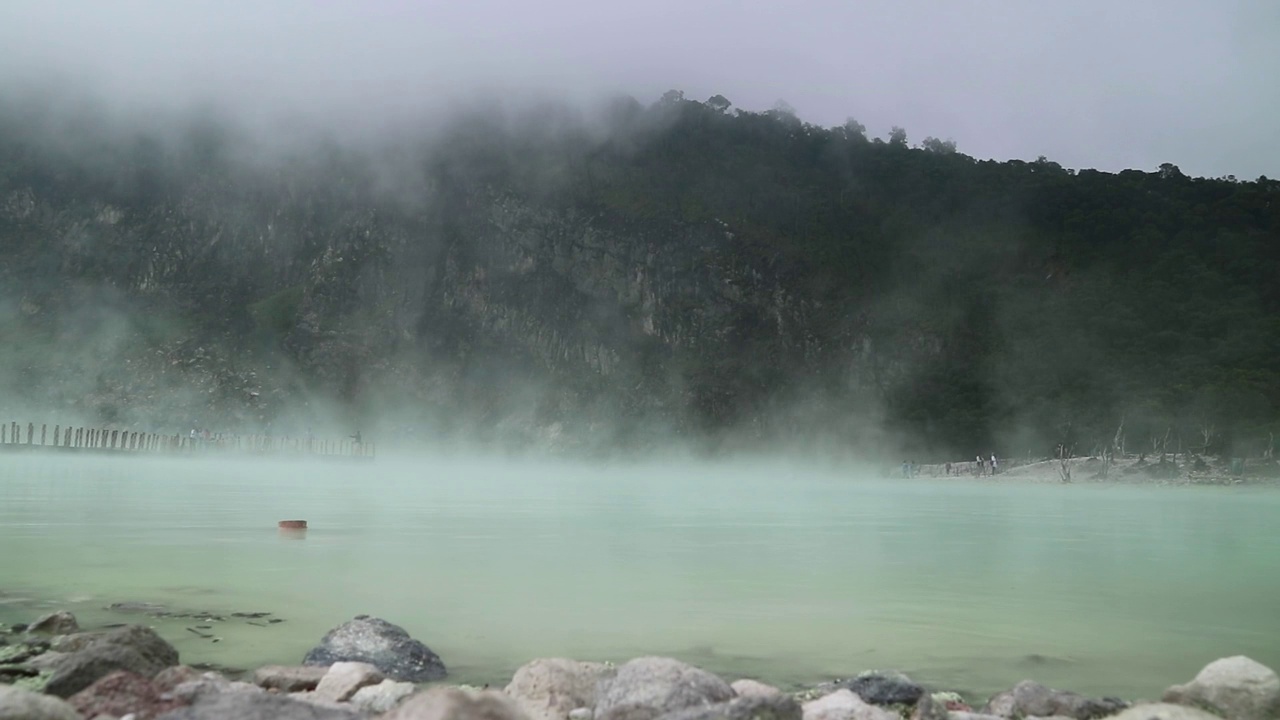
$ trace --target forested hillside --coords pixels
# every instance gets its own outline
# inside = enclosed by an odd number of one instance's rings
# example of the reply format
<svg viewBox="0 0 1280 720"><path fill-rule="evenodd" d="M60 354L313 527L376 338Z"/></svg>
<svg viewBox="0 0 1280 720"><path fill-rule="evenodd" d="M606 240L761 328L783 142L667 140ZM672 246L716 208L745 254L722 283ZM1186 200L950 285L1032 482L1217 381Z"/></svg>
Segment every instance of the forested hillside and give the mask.
<svg viewBox="0 0 1280 720"><path fill-rule="evenodd" d="M268 145L211 116L140 130L26 101L0 110L0 412L68 416L164 431L191 426L289 432L324 421L389 436L571 448L652 448L679 439L718 449L780 443L918 459L1051 453L1061 443L1085 453L1119 440L1131 451L1161 447L1258 454L1268 450L1280 416L1280 181L1191 178L1171 164L1116 174L1064 168L1051 161L979 161L932 137L914 145L903 130L873 139L854 120L837 129L811 126L785 110L737 112L724 97L694 103L674 91L648 106L626 98L593 113L554 104L514 111L494 103L374 144L283 142Z"/></svg>

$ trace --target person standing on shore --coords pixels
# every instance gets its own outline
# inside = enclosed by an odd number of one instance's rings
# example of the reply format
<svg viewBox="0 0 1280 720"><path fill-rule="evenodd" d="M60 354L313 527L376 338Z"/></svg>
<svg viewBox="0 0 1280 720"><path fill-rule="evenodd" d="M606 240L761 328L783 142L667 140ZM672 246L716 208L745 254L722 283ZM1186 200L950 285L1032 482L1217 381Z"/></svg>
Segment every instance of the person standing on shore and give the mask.
<svg viewBox="0 0 1280 720"><path fill-rule="evenodd" d="M991 474L994 475L998 472L998 467L996 455L992 452L990 461L991 465Z"/></svg>

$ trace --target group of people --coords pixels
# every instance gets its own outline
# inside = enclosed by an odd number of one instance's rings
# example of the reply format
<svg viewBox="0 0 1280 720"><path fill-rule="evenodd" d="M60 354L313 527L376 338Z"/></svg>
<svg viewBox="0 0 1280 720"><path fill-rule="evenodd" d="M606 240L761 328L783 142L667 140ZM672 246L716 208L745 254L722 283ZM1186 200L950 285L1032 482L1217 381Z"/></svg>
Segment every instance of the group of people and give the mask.
<svg viewBox="0 0 1280 720"><path fill-rule="evenodd" d="M986 476L992 476L999 473L999 461L993 452L988 459L979 454L975 456L975 460L971 463L962 463L954 464L950 462L945 463L944 474L948 476L962 474L964 465L969 465L968 471L973 475L981 477ZM914 461L904 460L901 467L903 478L910 478L917 477L919 473L919 468Z"/></svg>

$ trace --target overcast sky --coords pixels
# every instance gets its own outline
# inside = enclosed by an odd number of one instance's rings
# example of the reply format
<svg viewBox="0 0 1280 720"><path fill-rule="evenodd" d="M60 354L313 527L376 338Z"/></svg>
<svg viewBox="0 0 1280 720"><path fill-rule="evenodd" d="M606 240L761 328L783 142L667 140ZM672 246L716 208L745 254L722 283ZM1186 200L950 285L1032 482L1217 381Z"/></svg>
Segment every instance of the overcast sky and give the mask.
<svg viewBox="0 0 1280 720"><path fill-rule="evenodd" d="M42 81L56 74L102 89L121 104L138 108L210 97L240 112L260 114L286 108L328 118L391 116L473 87L537 89L577 98L622 91L648 104L672 87L699 101L719 92L745 109L763 110L784 99L807 121L834 126L852 115L878 137L901 124L913 144L929 135L956 140L961 151L979 157L1032 159L1042 154L1069 167L1114 170L1173 162L1192 175L1280 176L1280 0L536 0L254 0L0 0L0 80Z"/></svg>

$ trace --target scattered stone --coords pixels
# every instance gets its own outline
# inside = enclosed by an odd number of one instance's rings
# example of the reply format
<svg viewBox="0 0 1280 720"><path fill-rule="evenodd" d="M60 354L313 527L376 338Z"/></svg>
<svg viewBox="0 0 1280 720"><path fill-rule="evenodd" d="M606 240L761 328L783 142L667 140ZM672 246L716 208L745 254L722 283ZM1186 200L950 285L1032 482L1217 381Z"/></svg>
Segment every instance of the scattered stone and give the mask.
<svg viewBox="0 0 1280 720"><path fill-rule="evenodd" d="M706 706L688 708L663 715L660 720L802 720L802 708L796 700L790 697L779 694L765 697L739 697L727 702Z"/></svg>
<svg viewBox="0 0 1280 720"><path fill-rule="evenodd" d="M898 714L868 703L846 687L820 698L807 702L802 707L802 720L902 720Z"/></svg>
<svg viewBox="0 0 1280 720"><path fill-rule="evenodd" d="M1222 720L1222 718L1199 709L1178 704L1160 703L1152 703L1135 705L1112 717L1107 720Z"/></svg>
<svg viewBox="0 0 1280 720"><path fill-rule="evenodd" d="M1092 720L1116 714L1128 706L1127 702L1114 698L1087 698L1074 692L1054 690L1030 680L1024 680L1009 691L1002 692L991 698L983 709L983 713L1009 718L1023 718L1029 716L1064 716L1080 720Z"/></svg>
<svg viewBox="0 0 1280 720"><path fill-rule="evenodd" d="M778 688L750 679L740 679L731 683L731 687L739 697L770 697L783 694Z"/></svg>
<svg viewBox="0 0 1280 720"><path fill-rule="evenodd" d="M189 706L168 712L160 716L156 720L265 720L359 720L360 716L352 710L326 708L297 700L290 697L262 692L252 693L230 692L204 695Z"/></svg>
<svg viewBox="0 0 1280 720"><path fill-rule="evenodd" d="M569 720L592 720L594 716L594 712L591 708L581 707L570 711L568 715Z"/></svg>
<svg viewBox="0 0 1280 720"><path fill-rule="evenodd" d="M964 711L959 712L953 712L949 713L950 720L1006 720L1000 716L980 713ZM1027 720L1027 718L1022 719Z"/></svg>
<svg viewBox="0 0 1280 720"><path fill-rule="evenodd" d="M382 716L382 720L529 720L514 701L504 694L489 690L473 692L451 687L435 687L411 696L394 709Z"/></svg>
<svg viewBox="0 0 1280 720"><path fill-rule="evenodd" d="M0 685L0 720L82 720L81 715L69 704L63 700L15 686Z"/></svg>
<svg viewBox="0 0 1280 720"><path fill-rule="evenodd" d="M101 678L88 687L70 697L67 702L86 719L101 716L113 716L120 717L131 714L138 720L150 720L157 715L182 706L183 702L171 697L165 698L152 682L138 675L125 671L116 671Z"/></svg>
<svg viewBox="0 0 1280 720"><path fill-rule="evenodd" d="M1189 683L1168 687L1162 698L1165 702L1196 706L1232 720L1274 720L1280 717L1280 677L1271 669L1245 656L1234 656L1216 660L1205 666Z"/></svg>
<svg viewBox="0 0 1280 720"><path fill-rule="evenodd" d="M112 611L124 613L140 613L153 614L166 612L167 608L162 605L152 603L140 602L119 602L109 605L107 609Z"/></svg>
<svg viewBox="0 0 1280 720"><path fill-rule="evenodd" d="M256 685L266 689L273 689L288 693L303 691L314 690L328 671L329 667L321 666L285 666L273 665L260 668L254 672L253 681Z"/></svg>
<svg viewBox="0 0 1280 720"><path fill-rule="evenodd" d="M177 665L164 669L153 678L152 683L154 687L161 692L170 692L180 684L200 679L203 674L199 669L185 665Z"/></svg>
<svg viewBox="0 0 1280 720"><path fill-rule="evenodd" d="M904 674L896 672L866 672L848 680L837 681L836 686L852 691L866 702L876 705L914 705L924 693L924 688Z"/></svg>
<svg viewBox="0 0 1280 720"><path fill-rule="evenodd" d="M73 614L66 611L57 611L40 617L26 628L27 633L36 634L65 635L78 632L80 628Z"/></svg>
<svg viewBox="0 0 1280 720"><path fill-rule="evenodd" d="M231 681L216 672L207 672L194 679L185 681L178 684L169 691L169 695L187 703L192 703L206 696L234 693L247 694L260 694L266 692L261 688L248 682Z"/></svg>
<svg viewBox="0 0 1280 720"><path fill-rule="evenodd" d="M938 702L931 694L923 693L915 705L910 716L910 720L949 720L948 715L948 709L944 702Z"/></svg>
<svg viewBox="0 0 1280 720"><path fill-rule="evenodd" d="M171 645L149 628L137 625L97 634L77 650L57 659L53 666L53 674L46 687L46 692L64 698L68 697L84 689L100 678L116 670L128 670L149 679L167 667L178 664L178 653Z"/></svg>
<svg viewBox="0 0 1280 720"><path fill-rule="evenodd" d="M720 678L709 672L670 658L656 657L643 657L631 660L620 666L612 679L603 682L598 695L595 720L649 720L679 710L730 701L735 695L733 689Z"/></svg>
<svg viewBox="0 0 1280 720"><path fill-rule="evenodd" d="M266 618L273 613L268 612L231 612L231 617L241 618L256 619Z"/></svg>
<svg viewBox="0 0 1280 720"><path fill-rule="evenodd" d="M379 714L388 712L416 691L416 687L413 683L396 681L387 679L378 684L364 687L356 691L350 698L350 703L354 706L365 711Z"/></svg>
<svg viewBox="0 0 1280 720"><path fill-rule="evenodd" d="M585 708L590 709L596 706L597 690L601 683L613 677L616 671L611 667L602 663L583 662L562 658L540 658L525 664L518 669L505 689L527 715L534 720L569 720L570 714L576 709Z"/></svg>
<svg viewBox="0 0 1280 720"><path fill-rule="evenodd" d="M361 615L329 631L323 638L320 645L309 651L303 659L303 665L328 665L342 661L370 663L388 677L399 681L424 682L440 680L446 677L448 671L439 656L422 643L414 639L402 628L379 618Z"/></svg>
<svg viewBox="0 0 1280 720"><path fill-rule="evenodd" d="M23 663L46 652L50 649L50 644L43 641L27 641L19 644L0 646L0 663L9 664Z"/></svg>
<svg viewBox="0 0 1280 720"><path fill-rule="evenodd" d="M380 683L385 678L372 664L357 662L337 662L332 664L317 686L314 691L319 698L335 702L347 701L359 689Z"/></svg>

